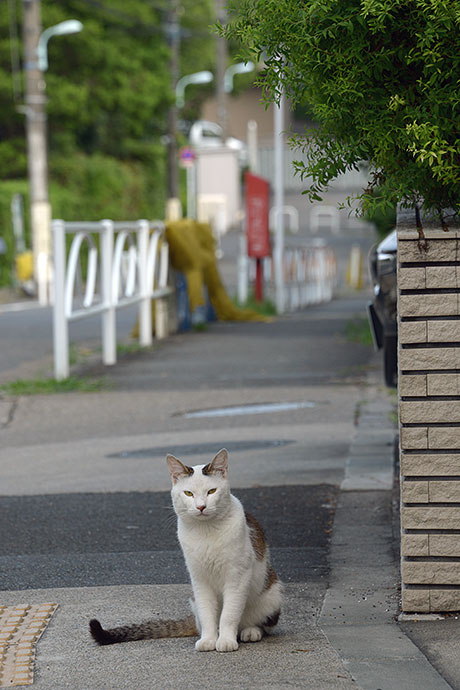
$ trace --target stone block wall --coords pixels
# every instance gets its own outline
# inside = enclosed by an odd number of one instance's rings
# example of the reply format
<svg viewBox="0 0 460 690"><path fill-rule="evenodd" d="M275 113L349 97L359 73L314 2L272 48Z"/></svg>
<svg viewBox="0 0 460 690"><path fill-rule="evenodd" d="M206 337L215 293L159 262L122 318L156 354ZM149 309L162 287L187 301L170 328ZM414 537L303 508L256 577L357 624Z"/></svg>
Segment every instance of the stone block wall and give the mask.
<svg viewBox="0 0 460 690"><path fill-rule="evenodd" d="M420 248L414 226L398 223L398 264L399 394L400 427L402 560L402 607L404 612L436 612L460 610L460 232L429 227L424 230L428 244L427 252Z"/></svg>

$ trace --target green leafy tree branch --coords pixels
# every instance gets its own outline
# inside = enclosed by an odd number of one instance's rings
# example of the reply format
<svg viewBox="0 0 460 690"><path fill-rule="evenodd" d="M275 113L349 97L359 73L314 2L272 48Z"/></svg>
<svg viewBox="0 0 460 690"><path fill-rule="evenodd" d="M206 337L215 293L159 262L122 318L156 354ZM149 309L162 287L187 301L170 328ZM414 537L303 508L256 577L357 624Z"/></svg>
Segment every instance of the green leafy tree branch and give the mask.
<svg viewBox="0 0 460 690"><path fill-rule="evenodd" d="M281 89L285 89L293 104L308 102L320 125L291 140L304 154L295 167L308 186L305 192L311 200L319 200L335 175L357 167L364 161L370 162L370 184L361 196L363 211L367 212L400 203L407 206L423 206L426 212L443 215L445 208L460 211L460 98L459 85L460 63L460 0L294 0L242 0L233 6L232 22L221 30L227 37L240 40L244 57L263 59L265 66L260 78L267 102L278 100Z"/></svg>

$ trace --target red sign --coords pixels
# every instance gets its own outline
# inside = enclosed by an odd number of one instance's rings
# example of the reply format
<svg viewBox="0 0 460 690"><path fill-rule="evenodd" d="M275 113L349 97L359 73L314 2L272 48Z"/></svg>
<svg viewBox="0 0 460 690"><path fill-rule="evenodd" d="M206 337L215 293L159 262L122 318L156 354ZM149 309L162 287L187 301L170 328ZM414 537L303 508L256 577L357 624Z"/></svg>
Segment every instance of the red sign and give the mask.
<svg viewBox="0 0 460 690"><path fill-rule="evenodd" d="M248 172L245 174L246 192L246 221L248 252L248 256L256 258L262 258L271 255L269 229L269 199L270 189L269 182L262 178Z"/></svg>
<svg viewBox="0 0 460 690"><path fill-rule="evenodd" d="M181 167L186 168L191 167L195 164L196 155L194 149L190 147L185 146L180 149L179 154L179 159Z"/></svg>

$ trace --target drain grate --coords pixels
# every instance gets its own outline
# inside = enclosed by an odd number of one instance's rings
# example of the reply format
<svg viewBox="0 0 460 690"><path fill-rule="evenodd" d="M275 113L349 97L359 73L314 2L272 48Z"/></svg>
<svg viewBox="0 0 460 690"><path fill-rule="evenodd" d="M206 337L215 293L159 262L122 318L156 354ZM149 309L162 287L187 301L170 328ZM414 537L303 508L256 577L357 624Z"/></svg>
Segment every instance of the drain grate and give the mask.
<svg viewBox="0 0 460 690"><path fill-rule="evenodd" d="M48 624L57 607L53 602L37 605L19 605L11 607L0 605L0 688L29 685L33 684L33 675L35 655L35 646Z"/></svg>
<svg viewBox="0 0 460 690"><path fill-rule="evenodd" d="M229 453L280 447L294 443L294 440L279 440L251 441L230 441L210 442L195 444L172 444L168 446L139 449L110 454L106 457L113 458L146 458L159 457L162 459L169 453L175 454L179 457L189 455L206 455L215 454L220 448L226 447Z"/></svg>

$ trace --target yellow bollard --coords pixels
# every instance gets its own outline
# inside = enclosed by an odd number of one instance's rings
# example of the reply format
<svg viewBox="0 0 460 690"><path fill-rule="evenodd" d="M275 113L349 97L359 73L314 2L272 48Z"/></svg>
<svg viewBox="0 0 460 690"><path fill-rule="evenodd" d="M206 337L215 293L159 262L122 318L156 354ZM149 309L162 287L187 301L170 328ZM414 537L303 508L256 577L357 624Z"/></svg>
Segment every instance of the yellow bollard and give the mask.
<svg viewBox="0 0 460 690"><path fill-rule="evenodd" d="M361 248L357 245L353 245L349 257L346 277L346 281L349 286L355 289L361 289L363 286L363 258Z"/></svg>
<svg viewBox="0 0 460 690"><path fill-rule="evenodd" d="M33 255L32 251L25 251L15 256L15 269L16 277L19 282L23 283L33 278Z"/></svg>

